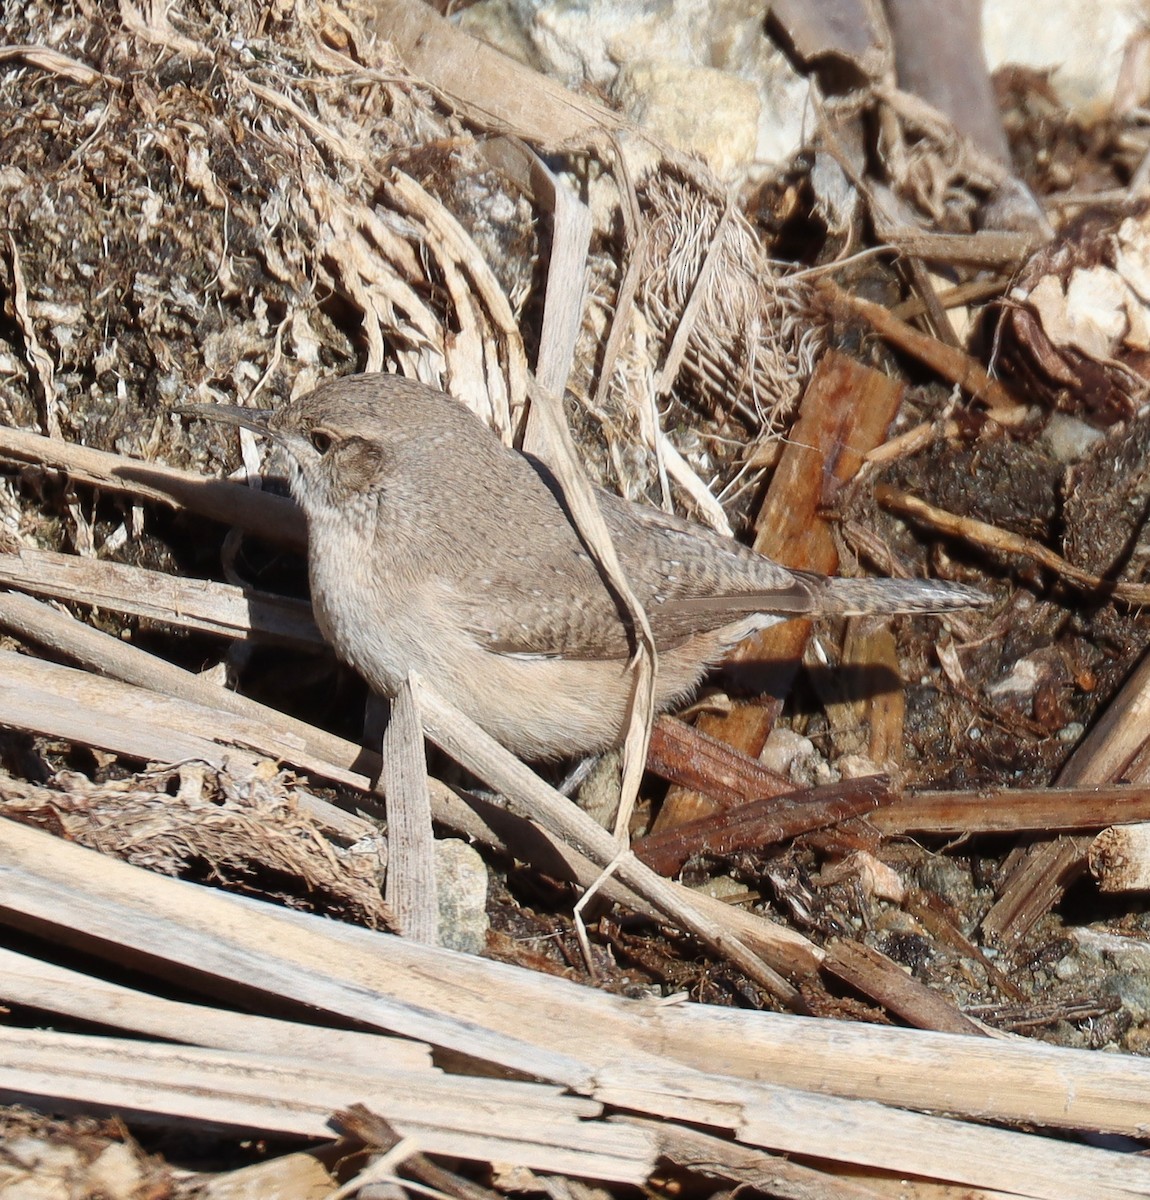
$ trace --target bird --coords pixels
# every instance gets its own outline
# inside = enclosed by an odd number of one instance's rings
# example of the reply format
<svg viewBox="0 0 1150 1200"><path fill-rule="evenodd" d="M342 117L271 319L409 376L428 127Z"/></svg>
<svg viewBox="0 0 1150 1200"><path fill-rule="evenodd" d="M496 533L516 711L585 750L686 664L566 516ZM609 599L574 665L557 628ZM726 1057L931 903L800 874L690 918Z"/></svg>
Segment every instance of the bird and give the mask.
<svg viewBox="0 0 1150 1200"><path fill-rule="evenodd" d="M316 622L338 657L359 672L374 691L391 697L412 671L512 752L530 762L595 754L622 741L631 704L633 630L570 517L562 491L544 462L508 446L463 404L434 387L384 372L336 377L274 411L219 405L190 405L183 411L263 432L284 451L289 489L308 520L308 578ZM986 594L965 585L927 580L844 579L789 569L697 523L598 489L598 503L629 585L645 611L657 651L655 709L663 712L686 700L730 649L756 631L798 616L942 612L987 604Z"/></svg>

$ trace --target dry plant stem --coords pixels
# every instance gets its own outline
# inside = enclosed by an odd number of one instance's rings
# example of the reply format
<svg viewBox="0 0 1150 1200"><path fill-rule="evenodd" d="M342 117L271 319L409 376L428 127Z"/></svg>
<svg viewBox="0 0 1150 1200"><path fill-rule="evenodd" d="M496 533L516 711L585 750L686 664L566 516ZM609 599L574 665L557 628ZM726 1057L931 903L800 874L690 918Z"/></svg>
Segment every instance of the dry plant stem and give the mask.
<svg viewBox="0 0 1150 1200"><path fill-rule="evenodd" d="M902 765L905 746L906 695L902 686L876 686L858 705L860 718L869 730L868 754L872 762L882 765ZM886 626L860 633L865 622L849 622L843 659L844 663L854 663L864 668L867 677L885 673L893 680L900 680L897 644L893 632Z"/></svg>
<svg viewBox="0 0 1150 1200"><path fill-rule="evenodd" d="M1024 991L1017 985L973 942L958 927L963 921L962 915L935 893L922 891L916 888L906 892L901 903L905 911L919 921L934 938L951 946L968 958L977 961L987 973L988 980L1005 997L1020 1003L1026 999Z"/></svg>
<svg viewBox="0 0 1150 1200"><path fill-rule="evenodd" d="M648 1127L660 1148L661 1155L680 1168L709 1179L727 1180L756 1192L786 1200L890 1200L890 1191L871 1189L855 1177L858 1168L851 1168L852 1179L834 1175L829 1169L819 1170L794 1162L783 1156L770 1155L686 1126L636 1117L617 1117L613 1119ZM970 1194L969 1200L982 1200L980 1194ZM969 1198L964 1190L963 1200Z"/></svg>
<svg viewBox="0 0 1150 1200"><path fill-rule="evenodd" d="M498 431L509 439L511 427L511 414L521 412L527 399L527 362L518 327L509 303L488 265L469 236L448 210L425 192L414 180L400 172L394 172L386 186L389 195L404 209L415 214L428 230L430 244L438 248L441 267L449 262L461 265L499 338L499 345L488 348L484 356L486 368L486 394L494 398L494 382L506 380L507 394L499 397L501 409L494 414ZM455 301L460 305L467 303L467 295L460 292Z"/></svg>
<svg viewBox="0 0 1150 1200"><path fill-rule="evenodd" d="M710 797L723 809L749 801L787 794L795 790L791 781L765 767L756 759L682 721L662 714L654 723L648 754L647 769L662 778Z"/></svg>
<svg viewBox="0 0 1150 1200"><path fill-rule="evenodd" d="M962 427L957 420L949 420L923 423L894 438L871 451L865 458L869 464L882 464L915 454L937 441L955 439L962 431Z"/></svg>
<svg viewBox="0 0 1150 1200"><path fill-rule="evenodd" d="M620 206L624 241L623 260L626 265L618 287L608 335L603 346L602 359L594 395L594 408L600 412L604 411L610 389L615 376L616 365L626 339L630 335L639 284L648 267L649 237L647 225L639 203L632 174L628 168L626 155L618 137L614 135L611 140L621 199Z"/></svg>
<svg viewBox="0 0 1150 1200"><path fill-rule="evenodd" d="M1103 208L1108 207L1129 208L1132 200L1145 195L1145 185L1140 183L1132 175L1130 183L1120 188L1068 192L1044 197L1044 202L1054 211L1067 208ZM1144 175L1143 167L1147 166L1147 157L1143 156L1135 175Z"/></svg>
<svg viewBox="0 0 1150 1200"><path fill-rule="evenodd" d="M572 365L585 305L587 268L593 224L590 208L580 201L565 181L556 176L534 152L521 146L521 150L529 156L534 200L552 213L552 239L548 264L543 319L535 374L542 386L554 396L564 396ZM530 415L523 449L532 452Z"/></svg>
<svg viewBox="0 0 1150 1200"><path fill-rule="evenodd" d="M355 1067L370 1061L384 1061L398 1069L431 1069L430 1047L413 1041L379 1034L330 1029L162 998L38 960L0 947L0 1000L87 1022L97 1013L111 1027L168 1041L238 1052L275 1055L290 1046L294 1054Z"/></svg>
<svg viewBox="0 0 1150 1200"><path fill-rule="evenodd" d="M692 333L712 285L713 276L718 265L724 241L734 213L733 194L728 196L726 208L717 224L705 257L691 289L690 297L683 309L664 361L655 379L655 394L663 398L669 393L680 371Z"/></svg>
<svg viewBox="0 0 1150 1200"><path fill-rule="evenodd" d="M21 548L12 553L0 553L0 584L26 592L160 621L182 628L238 639L257 638L313 648L324 643L306 602L205 580L185 579L139 567L49 551Z"/></svg>
<svg viewBox="0 0 1150 1200"><path fill-rule="evenodd" d="M357 162L362 158L355 145L289 98L273 89L262 85L252 80L245 80L245 85L252 94L268 106L288 115L308 134L311 139L322 144L344 161ZM368 174L377 183L378 175L369 169Z"/></svg>
<svg viewBox="0 0 1150 1200"><path fill-rule="evenodd" d="M977 792L909 792L895 795L888 804L870 814L866 820L886 837L914 833L948 837L979 833L1016 833L1102 829L1115 824L1136 824L1150 821L1150 788L1144 784L1131 786L1069 787L1038 789L989 789Z"/></svg>
<svg viewBox="0 0 1150 1200"><path fill-rule="evenodd" d="M9 651L0 651L0 724L95 747L138 760L160 762L202 761L223 770L232 757L254 767L259 757L288 760L325 777L354 786L356 776L312 757L305 746L282 729L253 718L149 691L72 668L55 665Z"/></svg>
<svg viewBox="0 0 1150 1200"><path fill-rule="evenodd" d="M646 837L633 843L632 848L637 857L662 875L673 876L693 855L724 856L743 850L764 850L803 833L833 825L867 814L889 797L889 782L883 777L872 777L744 803Z"/></svg>
<svg viewBox="0 0 1150 1200"><path fill-rule="evenodd" d="M1114 997L1107 998L1058 1001L1043 1003L1003 1003L971 1006L966 1010L971 1017L994 1028L1017 1033L1055 1024L1061 1021L1086 1022L1112 1014L1121 1007L1121 1002Z"/></svg>
<svg viewBox="0 0 1150 1200"><path fill-rule="evenodd" d="M827 953L824 969L864 994L877 1000L883 1007L917 1028L955 1034L984 1035L982 1030L965 1016L947 999L910 976L887 957L858 941L835 939L825 948Z"/></svg>
<svg viewBox="0 0 1150 1200"><path fill-rule="evenodd" d="M438 944L439 903L431 808L421 719L410 679L402 684L392 704L391 716L383 743L383 770L381 779L387 799L388 831L388 865L385 897L397 920L397 933L427 944Z"/></svg>
<svg viewBox="0 0 1150 1200"><path fill-rule="evenodd" d="M0 592L0 626L35 644L49 647L90 669L124 682L261 724L282 734L279 752L291 761L364 790L371 790L367 775L378 773L379 759L359 747L203 679L85 625L70 616L30 597ZM318 761L306 764L294 756L302 751L310 759L323 760L330 770L325 770ZM263 751L276 758L276 751Z"/></svg>
<svg viewBox="0 0 1150 1200"><path fill-rule="evenodd" d="M1150 783L1150 772L1143 770L1131 774L1130 767L1146 743L1150 724L1150 654L1146 654L1058 773L1057 783L1062 786L1086 785L1110 782L1120 778L1129 778L1132 783Z"/></svg>
<svg viewBox="0 0 1150 1200"><path fill-rule="evenodd" d="M516 993L508 978L524 974L376 934L364 943L362 930L249 903L126 867L42 834L15 827L0 840L7 915L36 911L69 940L108 948L117 927L156 958L193 954L201 972L223 964L217 950L221 933L228 939L227 965L245 978L311 995L324 1008L340 993L362 1021L392 1020L437 1029L437 1039L468 1030L471 1056L510 1052L513 1046L480 1028L381 1003L381 995L363 982L349 990L345 981L371 971L430 996L434 958L452 964L453 992L460 993L469 971L501 978L500 992ZM1135 1193L1147 1169L1133 1158L867 1105L802 1095L778 1086L694 1071L632 1051L614 1055L612 1067L598 1069L536 1048L533 1073L558 1069L577 1073L600 1102L738 1130L741 1141L797 1152L918 1172L931 1154L937 1165L930 1173L978 1184L996 1175L1022 1194L1063 1197L1070 1173L1109 1197ZM572 1113L573 1104L547 1090L497 1080L415 1079L370 1067L355 1073L300 1061L263 1063L252 1055L228 1056L119 1041L20 1031L1 1056L14 1086L73 1095L112 1085L134 1066L160 1105L170 1105L171 1082L181 1108L214 1120L243 1117L246 1124L296 1127L302 1117L310 1134L341 1101L337 1094L379 1095L402 1132L419 1116L420 1097L458 1095L474 1106L481 1096L511 1116L522 1162L538 1161L530 1136L542 1120ZM629 1033L668 1044L663 1026L669 1018L686 1032L703 1017L692 1044L700 1052L699 1031L712 1025L727 1026L726 1047L714 1062L753 1054L749 1040L731 1041L732 1027L761 1028L769 1014L672 1012L640 1006ZM584 1156L575 1173L619 1172L632 1180L637 1166L650 1169L649 1142L609 1140L605 1131L586 1121L596 1110L582 1107L578 1151ZM634 1006L550 979L529 981L554 996L547 1023L556 1024L554 999L569 994L600 1010L628 1011ZM1052 1060L1064 1067L1091 1058L1042 1048L995 1046L995 1062ZM601 1013L584 1042L596 1064L612 1058L605 1042L617 1041L620 1028ZM386 968L379 953L387 948L422 954L425 966L403 981L397 962ZM506 1015L525 1029L539 1019L527 996L516 996ZM445 1153L467 1153L441 1116L440 1131L425 1143ZM942 1074L953 1084L968 1039L944 1038L951 1060ZM1072 1086L1075 1108L1089 1080L1076 1072L1054 1088L1059 1093ZM203 930L195 945L179 935L168 913ZM203 1083L208 1073L233 1094L208 1093ZM995 1084L985 1070L980 1082L983 1107ZM824 1045L834 1023L812 1023ZM564 1042L574 1046L575 1027L566 1021ZM95 886L103 898L96 906L84 901ZM767 1055L760 1066L778 1076L777 1064ZM1049 1190L1048 1176L1061 1175L1061 1191ZM833 1047L840 1068L845 1065L845 1045ZM488 1136L493 1117L486 1110L481 1117ZM914 1074L911 1058L904 1054L905 1077ZM1107 1064L1102 1070L1129 1069L1131 1064ZM483 1156L495 1155L498 1132ZM913 1103L901 1077L902 1101ZM1030 1089L1014 1103L1030 1104ZM547 1166L573 1150L570 1143ZM1142 1105L1132 1098L1131 1118Z"/></svg>
<svg viewBox="0 0 1150 1200"><path fill-rule="evenodd" d="M897 228L887 225L881 229L881 239L888 246L908 256L945 265L956 265L1013 271L1031 255L1045 239L1039 235L1006 231L982 230L972 234L946 234L914 229L909 227Z"/></svg>
<svg viewBox="0 0 1150 1200"><path fill-rule="evenodd" d="M116 87L120 86L120 80L105 75L86 64L43 46L29 45L11 45L0 47L0 61L22 61L36 67L70 79L84 86L91 86L101 82Z"/></svg>
<svg viewBox="0 0 1150 1200"><path fill-rule="evenodd" d="M762 1083L726 1090L723 1081L685 1073L676 1078L642 1066L623 1073L607 1067L595 1095L621 1107L641 1110L644 1093L658 1092L661 1116L695 1124L714 1124L724 1097L734 1103L736 1111L723 1124L736 1125L739 1141L810 1158L855 1164L977 1187L986 1184L1024 1196L1060 1200L1093 1197L1095 1187L1117 1198L1137 1195L1150 1168L1134 1155L1108 1154L1083 1147L1071 1148L1056 1168L1052 1160L1057 1142L1017 1133L968 1125L958 1121L934 1121L915 1113L886 1110L886 1126L873 1106L843 1101L830 1105L819 1097L781 1094L776 1087Z"/></svg>
<svg viewBox="0 0 1150 1200"><path fill-rule="evenodd" d="M500 1200L500 1195L434 1163L420 1152L405 1158L404 1171L426 1186L457 1200ZM334 1121L344 1132L358 1138L367 1145L387 1152L400 1143L400 1137L387 1121L360 1104L353 1104L348 1109L335 1113Z"/></svg>
<svg viewBox="0 0 1150 1200"><path fill-rule="evenodd" d="M1025 420L1028 410L1015 399L1002 384L990 377L983 366L963 350L946 345L894 317L890 311L880 305L852 295L831 281L823 281L818 286L832 306L840 311L862 317L883 338L925 364L947 380L960 386L975 399L981 401L996 420L1005 425L1016 425Z"/></svg>
<svg viewBox="0 0 1150 1200"><path fill-rule="evenodd" d="M307 543L304 517L296 505L285 498L153 463L147 463L0 425L0 457L66 473L69 477L106 490L126 493L193 512L228 525L236 525L271 542L302 551Z"/></svg>
<svg viewBox="0 0 1150 1200"><path fill-rule="evenodd" d="M910 257L905 260L914 288L921 300L936 337L946 345L956 349L961 349L961 345L945 309L942 305L923 262L919 258Z"/></svg>
<svg viewBox="0 0 1150 1200"><path fill-rule="evenodd" d="M538 442L551 447L550 453L543 456L562 489L572 519L585 544L608 579L618 600L622 602L634 638L628 670L632 673L631 706L624 743L623 776L614 832L618 845L625 845L626 834L641 782L654 711L657 656L654 639L645 613L627 579L591 485L583 470L558 397L532 383L531 398Z"/></svg>
<svg viewBox="0 0 1150 1200"><path fill-rule="evenodd" d="M194 38L182 35L171 25L167 10L157 5L148 5L147 17L142 13L138 5L131 0L119 0L119 15L126 29L142 40L176 55L183 55L194 61L210 57L210 49Z"/></svg>
<svg viewBox="0 0 1150 1200"><path fill-rule="evenodd" d="M798 991L765 962L693 904L689 891L675 888L628 853L618 863L619 843L561 794L547 785L510 753L441 698L420 686L417 692L428 738L462 765L526 810L526 814L604 868L614 864L618 877L667 916L731 962L778 1001L790 1007L803 1007Z"/></svg>
<svg viewBox="0 0 1150 1200"><path fill-rule="evenodd" d="M325 1191L325 1200L348 1200L352 1197L362 1200L405 1200L410 1193L428 1196L432 1200L450 1200L450 1198L432 1189L426 1189L415 1181L405 1179L397 1173L408 1157L416 1151L416 1142L409 1137L400 1140L391 1152L371 1154L352 1176L333 1190L329 1184Z"/></svg>
<svg viewBox="0 0 1150 1200"><path fill-rule="evenodd" d="M163 877L77 847L67 847L86 856L65 855L72 865L64 868L61 840L6 820L1 823L0 866L5 878L4 903L0 913L5 923L22 928L24 916L56 927L60 943L99 949L99 941L114 941L117 961L138 966L168 963L168 973L200 975L199 988L228 996L254 988L380 1029L493 1062L527 1076L571 1083L584 1078L585 1070L572 1056L476 1026L474 1022L395 998L394 989L382 990L385 973L376 954L385 947L377 941L340 949L338 923L319 918L300 926L284 918L287 911ZM430 947L420 947L457 961L466 957ZM66 869L84 872L67 883ZM391 941L415 947L403 938Z"/></svg>
<svg viewBox="0 0 1150 1200"><path fill-rule="evenodd" d="M331 1114L357 1096L385 1115L405 1138L436 1153L635 1184L643 1183L654 1167L659 1144L646 1125L601 1119L604 1103L677 1122L716 1126L736 1134L743 1144L819 1159L971 1185L995 1183L1020 1196L1065 1200L1068 1196L1128 1200L1150 1189L1150 1168L1140 1157L858 1101L832 1099L663 1064L607 1065L590 1083L594 1099L564 1095L551 1086L493 1078L393 1070L373 1064L340 1069L285 1054L274 1058L45 1031L0 1030L0 1087L23 1096L76 1099L103 1106L172 1113L214 1123L326 1136Z"/></svg>
<svg viewBox="0 0 1150 1200"><path fill-rule="evenodd" d="M104 1110L167 1114L187 1121L330 1139L332 1112L360 1099L387 1115L400 1132L433 1153L484 1161L511 1161L537 1170L641 1184L654 1164L651 1142L638 1131L600 1121L601 1104L565 1094L551 1085L425 1071L400 1071L370 1060L353 1067L300 1058L287 1047L271 1056L55 1032L0 1029L0 1093L48 1101L50 1112L59 1098Z"/></svg>
<svg viewBox="0 0 1150 1200"><path fill-rule="evenodd" d="M400 0L374 0L375 27L397 50L414 76L450 98L464 118L486 129L513 134L548 149L593 145L627 123L617 112L571 91L454 27L430 8Z"/></svg>
<svg viewBox="0 0 1150 1200"><path fill-rule="evenodd" d="M1060 556L1034 540L973 519L956 516L888 485L880 485L875 488L875 500L887 510L909 517L937 531L999 553L1021 555L1035 561L1067 583L1081 589L1098 592L1135 605L1150 604L1150 586L1110 581L1076 567Z"/></svg>
<svg viewBox="0 0 1150 1200"><path fill-rule="evenodd" d="M866 619L851 618L847 621L839 661L840 674L829 677L815 676L814 683L821 696L837 749L837 756L862 750L871 761L884 767L898 766L902 760L904 745L905 694L901 685L897 643L889 625ZM849 692L844 696L844 681L850 678ZM859 730L866 732L867 741L860 743Z"/></svg>
<svg viewBox="0 0 1150 1200"><path fill-rule="evenodd" d="M836 488L854 478L868 450L882 443L903 398L904 386L836 352L830 352L820 361L804 395L799 420L794 425L756 523L755 549L788 566L834 575L839 563L832 530L823 513ZM794 620L764 631L742 644L727 660L732 665L770 664L776 668L776 694L766 703L737 705L728 717L702 716L698 723L701 730L757 758L777 717L784 696L800 662L810 630L810 621ZM671 791L654 828L660 830L710 813L715 805L696 794Z"/></svg>
<svg viewBox="0 0 1150 1200"><path fill-rule="evenodd" d="M1120 776L1124 781L1129 780L1141 783L1150 779L1150 741L1142 745Z"/></svg>
<svg viewBox="0 0 1150 1200"><path fill-rule="evenodd" d="M1091 842L1090 838L1074 837L1042 842L1026 851L996 902L981 922L982 936L994 944L1008 950L1014 949L1043 915L1059 902L1066 891L1086 870L1086 856Z"/></svg>
<svg viewBox="0 0 1150 1200"><path fill-rule="evenodd" d="M946 289L937 295L938 302L946 310L965 307L1001 295L1010 284L1005 278L995 280L975 280ZM889 310L892 316L901 321L910 321L923 314L927 310L924 300L916 297L903 302Z"/></svg>
<svg viewBox="0 0 1150 1200"><path fill-rule="evenodd" d="M653 448L657 459L661 462L667 476L682 488L697 511L699 519L710 525L712 529L728 537L733 536L733 531L721 505L702 479L698 476L664 431L656 426L653 430ZM654 425L655 405L651 403L652 423Z"/></svg>
<svg viewBox="0 0 1150 1200"><path fill-rule="evenodd" d="M572 1086L591 1087L597 1063L662 1064L682 1077L684 1068L840 1096L853 1096L973 1117L1144 1136L1150 1061L1064 1049L1027 1041L1006 1042L698 1005L661 1006L617 997L562 980L155 875L27 827L0 822L0 876L5 880L0 920L15 927L50 929L55 940L123 965L146 965L152 973L170 979L191 968L200 991L228 996L253 985L366 1025L392 1031Z"/></svg>
<svg viewBox="0 0 1150 1200"><path fill-rule="evenodd" d="M56 394L54 362L51 357L39 342L29 308L27 287L19 250L14 237L9 233L8 244L12 275L12 307L30 360L39 383L42 400L41 421L49 436L57 441L63 436L59 419L59 401Z"/></svg>

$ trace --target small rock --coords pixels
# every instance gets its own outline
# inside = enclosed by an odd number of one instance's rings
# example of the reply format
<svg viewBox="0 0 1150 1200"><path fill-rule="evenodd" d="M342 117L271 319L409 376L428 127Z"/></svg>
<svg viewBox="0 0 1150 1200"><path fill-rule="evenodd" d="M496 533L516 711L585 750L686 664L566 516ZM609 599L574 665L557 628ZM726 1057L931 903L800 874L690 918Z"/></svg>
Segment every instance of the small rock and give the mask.
<svg viewBox="0 0 1150 1200"><path fill-rule="evenodd" d="M787 777L793 777L792 768L798 763L814 759L816 752L813 744L809 739L786 728L776 727L769 735L760 757L761 763L770 770Z"/></svg>
<svg viewBox="0 0 1150 1200"><path fill-rule="evenodd" d="M915 871L919 885L924 891L935 895L960 912L966 912L971 903L974 887L969 867L965 864L943 855L931 855L918 864Z"/></svg>
<svg viewBox="0 0 1150 1200"><path fill-rule="evenodd" d="M868 778L884 774L883 768L872 759L862 754L847 754L836 760L836 766L842 779L857 779Z"/></svg>
<svg viewBox="0 0 1150 1200"><path fill-rule="evenodd" d="M736 896L741 897L747 895L748 891L747 885L725 875L716 875L709 878L694 889L706 895L719 899L728 899Z"/></svg>
<svg viewBox="0 0 1150 1200"><path fill-rule="evenodd" d="M1102 432L1076 417L1055 411L1050 417L1042 437L1053 458L1061 463L1069 463L1081 461L1094 444L1105 436Z"/></svg>
<svg viewBox="0 0 1150 1200"><path fill-rule="evenodd" d="M749 154L741 150L728 160L742 165L784 163L803 146L809 114L809 83L764 31L762 5L752 0L622 0L609 4L572 3L568 0L479 0L456 17L459 27L569 87L609 89L621 67L655 64L668 70L695 69L724 78L723 89L750 87L756 101L753 107L755 127ZM677 134L663 128L660 135L677 145L681 136L690 139L692 122L702 127L713 123L711 90L698 92L684 75L682 93L675 101ZM725 100L722 106L740 126L734 140L741 148L750 106L732 110ZM710 151L701 151L710 163Z"/></svg>
<svg viewBox="0 0 1150 1200"><path fill-rule="evenodd" d="M1108 979L1105 990L1117 996L1122 1006L1131 1016L1135 1024L1145 1024L1150 1021L1150 979L1143 971L1131 973L1117 972Z"/></svg>
<svg viewBox="0 0 1150 1200"><path fill-rule="evenodd" d="M1068 955L1061 959L1055 964L1054 973L1059 980L1066 982L1076 979L1081 973L1081 965L1076 956Z"/></svg>
<svg viewBox="0 0 1150 1200"><path fill-rule="evenodd" d="M592 819L607 829L613 828L620 797L622 762L622 751L620 747L603 753L589 770L579 788L577 795L577 803Z"/></svg>
<svg viewBox="0 0 1150 1200"><path fill-rule="evenodd" d="M728 179L746 170L753 161L756 149L760 105L757 90L751 82L712 68L686 66L648 61L628 64L618 72L611 93L623 112L639 125L683 152L700 156L720 179Z"/></svg>
<svg viewBox="0 0 1150 1200"><path fill-rule="evenodd" d="M489 921L486 910L488 879L486 866L476 850L461 839L442 839L435 842L437 879L439 891L439 940L443 947L465 953L479 955L485 947Z"/></svg>

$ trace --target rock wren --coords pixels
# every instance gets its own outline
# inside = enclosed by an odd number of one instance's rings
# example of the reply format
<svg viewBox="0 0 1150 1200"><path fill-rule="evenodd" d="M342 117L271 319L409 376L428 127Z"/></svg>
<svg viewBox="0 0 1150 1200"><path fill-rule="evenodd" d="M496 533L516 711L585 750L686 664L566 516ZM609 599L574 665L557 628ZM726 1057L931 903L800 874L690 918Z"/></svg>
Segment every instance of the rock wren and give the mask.
<svg viewBox="0 0 1150 1200"><path fill-rule="evenodd" d="M460 403L428 386L385 373L336 378L274 413L225 406L196 406L188 412L265 432L286 451L290 489L308 519L310 587L317 623L337 653L381 693L391 694L412 669L513 752L529 760L579 755L612 746L622 739L630 692L628 628L567 513L557 485L544 464L511 449ZM836 579L790 570L700 525L601 491L598 501L630 585L646 611L658 650L656 702L660 711L687 697L726 651L755 631L798 615L937 612L984 604L988 598L972 588L940 582Z"/></svg>

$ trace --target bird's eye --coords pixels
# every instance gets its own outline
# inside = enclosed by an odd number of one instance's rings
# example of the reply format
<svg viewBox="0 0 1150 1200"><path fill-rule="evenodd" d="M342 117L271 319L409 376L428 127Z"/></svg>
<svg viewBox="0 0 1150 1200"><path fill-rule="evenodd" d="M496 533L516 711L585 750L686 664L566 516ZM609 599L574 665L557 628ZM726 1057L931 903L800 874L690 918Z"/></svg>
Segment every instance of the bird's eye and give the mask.
<svg viewBox="0 0 1150 1200"><path fill-rule="evenodd" d="M310 432L309 439L310 443L315 450L320 454L326 454L332 444L332 439L331 435L319 429L315 429Z"/></svg>

